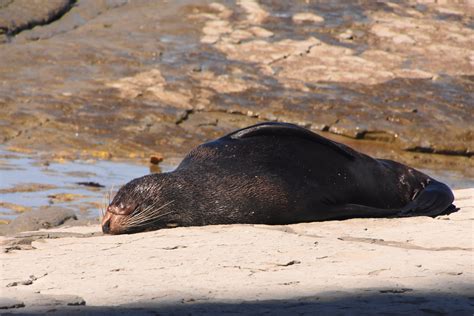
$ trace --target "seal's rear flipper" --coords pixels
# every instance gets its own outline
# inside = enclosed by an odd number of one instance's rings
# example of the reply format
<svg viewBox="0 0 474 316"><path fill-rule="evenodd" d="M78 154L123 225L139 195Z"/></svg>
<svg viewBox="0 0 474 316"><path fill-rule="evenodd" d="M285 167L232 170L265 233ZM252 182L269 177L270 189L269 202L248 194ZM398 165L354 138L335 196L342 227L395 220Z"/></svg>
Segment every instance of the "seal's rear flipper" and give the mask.
<svg viewBox="0 0 474 316"><path fill-rule="evenodd" d="M458 209L451 203L455 200L453 194L449 187L442 183L430 179L429 184L417 195L415 199L406 206L400 209L384 209L355 204L347 204L339 206L328 212L328 216L320 219L321 220L358 218L377 217L398 217L421 216L428 216L435 217L441 215L446 215L457 211Z"/></svg>
<svg viewBox="0 0 474 316"><path fill-rule="evenodd" d="M432 180L431 180L427 186L421 191L417 197L404 208L399 214L401 216L406 216L421 215L434 217L440 215L449 214L456 211L456 207L451 203L455 200L453 194L449 187L442 183Z"/></svg>

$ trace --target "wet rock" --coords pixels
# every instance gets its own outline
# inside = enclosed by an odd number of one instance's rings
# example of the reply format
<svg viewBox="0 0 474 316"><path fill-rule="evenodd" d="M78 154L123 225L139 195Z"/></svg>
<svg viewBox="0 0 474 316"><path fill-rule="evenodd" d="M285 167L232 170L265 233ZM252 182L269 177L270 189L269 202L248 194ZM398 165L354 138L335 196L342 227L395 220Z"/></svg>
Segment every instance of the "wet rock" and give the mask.
<svg viewBox="0 0 474 316"><path fill-rule="evenodd" d="M366 146L367 142L352 143L353 139L375 140L367 151L386 158L405 159L402 149L471 157L474 149L470 92L473 88L470 45L473 36L468 10L457 3L412 5L404 3L331 1L331 4L245 1L233 3L183 2L117 1L79 1L57 21L12 35L1 45L0 74L0 132L2 143L18 150L30 149L47 158L149 158L151 152L161 152L167 157L181 157L194 146L248 123L266 120L288 121L319 131L327 131L347 136L341 140L354 146ZM472 160L463 160L461 169L472 169ZM417 160L410 156L409 160L423 164L435 156Z"/></svg>
<svg viewBox="0 0 474 316"><path fill-rule="evenodd" d="M83 186L95 188L104 188L105 186L99 183L95 182L87 181L89 182L77 182L76 184Z"/></svg>
<svg viewBox="0 0 474 316"><path fill-rule="evenodd" d="M12 203L4 202L0 202L0 207L12 210L18 213L26 212L31 210L31 208L25 206Z"/></svg>
<svg viewBox="0 0 474 316"><path fill-rule="evenodd" d="M12 222L0 228L4 229L0 233L7 234L13 234L24 231L31 231L56 227L61 225L70 220L77 220L75 213L71 210L55 207L46 207L24 213L15 218Z"/></svg>
<svg viewBox="0 0 474 316"><path fill-rule="evenodd" d="M35 26L49 23L59 18L69 10L75 1L71 0L39 0L33 1L13 0L5 2L0 7L0 31L1 31L9 35L13 35L22 31L23 30L35 27Z"/></svg>
<svg viewBox="0 0 474 316"><path fill-rule="evenodd" d="M28 192L33 192L51 190L57 188L55 185L44 184L40 183L23 183L16 185L13 187L4 189L0 189L0 193L4 194L7 193Z"/></svg>
<svg viewBox="0 0 474 316"><path fill-rule="evenodd" d="M31 41L42 40L50 38L59 34L66 33L71 31L86 24L88 21L97 17L111 9L119 7L125 4L127 0L109 0L105 1L87 0L78 1L74 0L72 5L67 13L53 23L49 23L40 27L36 27L32 29L25 30L14 37L10 39L10 41L20 43ZM101 28L108 28L114 25L110 23L104 23ZM64 92L63 95L70 94L70 92Z"/></svg>
<svg viewBox="0 0 474 316"><path fill-rule="evenodd" d="M50 199L50 203L67 202L69 202L84 198L86 196L78 194L68 193L59 193L57 194L53 194L46 196Z"/></svg>

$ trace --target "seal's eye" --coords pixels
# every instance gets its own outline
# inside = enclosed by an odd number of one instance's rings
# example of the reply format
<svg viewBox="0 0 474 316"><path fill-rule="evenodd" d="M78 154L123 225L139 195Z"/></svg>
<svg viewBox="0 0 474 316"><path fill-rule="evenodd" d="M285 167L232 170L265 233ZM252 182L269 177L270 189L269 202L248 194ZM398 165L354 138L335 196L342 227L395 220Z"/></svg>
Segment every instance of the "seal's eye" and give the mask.
<svg viewBox="0 0 474 316"><path fill-rule="evenodd" d="M128 215L133 212L136 208L137 206L135 203L131 204L126 204L122 202L115 204L111 204L107 207L107 211L114 214L119 215Z"/></svg>

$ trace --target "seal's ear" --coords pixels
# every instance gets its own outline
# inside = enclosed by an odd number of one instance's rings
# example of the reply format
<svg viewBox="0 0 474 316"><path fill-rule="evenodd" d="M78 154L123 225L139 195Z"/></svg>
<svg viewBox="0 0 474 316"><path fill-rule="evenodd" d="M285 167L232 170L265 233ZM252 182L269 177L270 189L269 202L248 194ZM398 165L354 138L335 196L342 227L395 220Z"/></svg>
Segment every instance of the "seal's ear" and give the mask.
<svg viewBox="0 0 474 316"><path fill-rule="evenodd" d="M290 123L268 122L258 124L238 130L226 136L232 139L241 139L260 136L289 136L302 138L313 141L331 148L342 154L346 157L352 160L355 159L354 151L344 145L336 143L306 129Z"/></svg>

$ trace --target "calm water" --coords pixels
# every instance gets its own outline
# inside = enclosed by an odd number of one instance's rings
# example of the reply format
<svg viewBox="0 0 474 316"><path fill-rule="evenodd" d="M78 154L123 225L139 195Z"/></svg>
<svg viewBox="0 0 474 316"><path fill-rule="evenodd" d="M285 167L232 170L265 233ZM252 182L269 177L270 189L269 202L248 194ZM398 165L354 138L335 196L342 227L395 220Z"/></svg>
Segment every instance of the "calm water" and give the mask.
<svg viewBox="0 0 474 316"><path fill-rule="evenodd" d="M120 186L134 178L151 173L148 166L129 163L97 160L91 161L70 161L62 163L51 162L46 165L33 158L26 155L6 152L0 149L0 219L11 219L18 215L7 204L13 204L31 208L36 208L53 204L77 210L81 209L80 215L93 217L97 217L100 212L99 207L104 204L104 197L112 190L117 190ZM32 184L48 185L48 187L30 192L20 192L25 185ZM58 201L51 196L69 194L78 195L71 201ZM94 182L104 186L100 188L90 187L77 184L79 182ZM172 166L160 165L162 171L170 171ZM13 193L4 191L12 188Z"/></svg>

